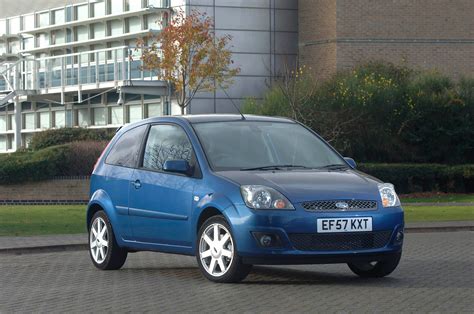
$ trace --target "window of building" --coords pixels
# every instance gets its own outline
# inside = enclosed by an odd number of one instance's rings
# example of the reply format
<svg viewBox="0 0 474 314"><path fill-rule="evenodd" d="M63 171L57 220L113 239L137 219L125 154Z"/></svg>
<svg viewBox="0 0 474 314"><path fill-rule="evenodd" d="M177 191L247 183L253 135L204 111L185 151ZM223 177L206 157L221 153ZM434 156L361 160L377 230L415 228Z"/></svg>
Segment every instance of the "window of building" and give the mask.
<svg viewBox="0 0 474 314"><path fill-rule="evenodd" d="M88 5L89 4L85 4L83 5L79 5L75 7L75 14L76 20L83 20L89 18Z"/></svg>
<svg viewBox="0 0 474 314"><path fill-rule="evenodd" d="M141 19L137 17L131 17L125 20L127 20L127 26L128 32L132 33L134 32L138 32L142 29L141 26Z"/></svg>
<svg viewBox="0 0 474 314"><path fill-rule="evenodd" d="M160 103L155 103L153 104L147 104L146 107L147 113L147 117L163 116L162 115L162 107Z"/></svg>
<svg viewBox="0 0 474 314"><path fill-rule="evenodd" d="M51 13L53 13L53 23L56 24L61 24L65 23L65 10L63 9L58 9L60 10L55 10Z"/></svg>
<svg viewBox="0 0 474 314"><path fill-rule="evenodd" d="M23 129L27 129L30 130L35 129L35 113L25 113L23 116Z"/></svg>
<svg viewBox="0 0 474 314"><path fill-rule="evenodd" d="M123 12L124 10L123 3L124 5L123 0L109 0L109 9L110 7L109 13L112 14L118 14ZM140 2L140 0L135 0L135 2Z"/></svg>
<svg viewBox="0 0 474 314"><path fill-rule="evenodd" d="M129 167L135 167L137 163L141 144L141 140L143 137L147 128L147 125L143 125L132 129L124 133L117 141L112 148L106 159L106 163L114 165Z"/></svg>
<svg viewBox="0 0 474 314"><path fill-rule="evenodd" d="M24 49L28 50L29 49L33 49L34 47L34 37L24 37L23 41L24 47Z"/></svg>
<svg viewBox="0 0 474 314"><path fill-rule="evenodd" d="M35 28L35 25L34 14L23 15L23 30L30 30Z"/></svg>
<svg viewBox="0 0 474 314"><path fill-rule="evenodd" d="M0 36L6 34L6 21L7 20L4 19L0 20Z"/></svg>
<svg viewBox="0 0 474 314"><path fill-rule="evenodd" d="M100 39L105 37L106 36L105 31L105 27L104 23L95 23L93 24L92 25L92 30L93 38L96 39Z"/></svg>
<svg viewBox="0 0 474 314"><path fill-rule="evenodd" d="M92 3L92 16L95 17L102 17L106 15L106 10L105 1L101 0L96 1L98 2Z"/></svg>
<svg viewBox="0 0 474 314"><path fill-rule="evenodd" d="M129 121L127 122L131 123L136 122L142 120L142 110L141 105L132 105L128 106L129 117Z"/></svg>
<svg viewBox="0 0 474 314"><path fill-rule="evenodd" d="M117 36L123 34L123 25L122 21L118 20L113 20L108 22L108 35L111 36Z"/></svg>
<svg viewBox="0 0 474 314"><path fill-rule="evenodd" d="M53 111L54 127L57 128L65 127L65 111L61 110L57 111Z"/></svg>
<svg viewBox="0 0 474 314"><path fill-rule="evenodd" d="M51 44L55 45L56 44L62 44L66 42L65 38L65 34L66 35L64 30L56 30L51 33Z"/></svg>
<svg viewBox="0 0 474 314"><path fill-rule="evenodd" d="M38 124L40 129L46 129L50 128L50 112L48 111L46 112L42 112L38 113L39 122Z"/></svg>
<svg viewBox="0 0 474 314"><path fill-rule="evenodd" d="M73 17L74 7L71 5L70 5L65 8L65 21L67 22L69 22L73 21Z"/></svg>
<svg viewBox="0 0 474 314"><path fill-rule="evenodd" d="M9 40L8 43L9 48L9 52L13 54L19 53L20 49L20 40L14 39L13 40Z"/></svg>
<svg viewBox="0 0 474 314"><path fill-rule="evenodd" d="M123 106L119 106L115 107L111 107L110 110L110 124L115 125L122 125L123 123Z"/></svg>
<svg viewBox="0 0 474 314"><path fill-rule="evenodd" d="M23 134L23 144L24 142L27 149L30 145L33 135L34 134L29 133L27 134Z"/></svg>
<svg viewBox="0 0 474 314"><path fill-rule="evenodd" d="M138 0L126 0L127 8L130 11L134 11L142 9L142 1Z"/></svg>
<svg viewBox="0 0 474 314"><path fill-rule="evenodd" d="M16 127L16 123L14 114L10 114L9 116L8 114L7 123L7 130L14 130Z"/></svg>
<svg viewBox="0 0 474 314"><path fill-rule="evenodd" d="M192 146L185 132L181 127L174 125L153 125L150 129L145 148L143 163L143 168L161 171L165 162L169 160L185 160L191 163L193 153Z"/></svg>
<svg viewBox="0 0 474 314"><path fill-rule="evenodd" d="M49 34L47 33L41 33L37 35L37 46L40 47L45 47L49 45Z"/></svg>
<svg viewBox="0 0 474 314"><path fill-rule="evenodd" d="M105 108L93 108L94 125L98 125L98 126L107 124L106 117L106 110L107 108L103 107Z"/></svg>
<svg viewBox="0 0 474 314"><path fill-rule="evenodd" d="M7 136L5 135L0 135L0 151L6 151L7 149Z"/></svg>
<svg viewBox="0 0 474 314"><path fill-rule="evenodd" d="M163 5L163 0L148 0L148 6L152 6L158 8L162 7Z"/></svg>
<svg viewBox="0 0 474 314"><path fill-rule="evenodd" d="M0 117L0 132L5 132L7 129L7 116L3 114L1 114Z"/></svg>
<svg viewBox="0 0 474 314"><path fill-rule="evenodd" d="M21 30L21 20L19 16L18 17L14 17L9 19L8 21L9 25L9 33L12 34L18 34Z"/></svg>
<svg viewBox="0 0 474 314"><path fill-rule="evenodd" d="M81 127L85 127L89 125L89 109L85 108L83 108L77 110L77 125Z"/></svg>
<svg viewBox="0 0 474 314"><path fill-rule="evenodd" d="M6 46L5 42L0 41L0 54L2 54L6 53Z"/></svg>
<svg viewBox="0 0 474 314"><path fill-rule="evenodd" d="M75 28L75 35L76 41L86 41L89 39L88 28L87 26L79 26Z"/></svg>
<svg viewBox="0 0 474 314"><path fill-rule="evenodd" d="M49 12L43 12L45 13L41 13L37 14L38 27L44 27L49 25L50 23L50 19Z"/></svg>
<svg viewBox="0 0 474 314"><path fill-rule="evenodd" d="M146 27L147 29L158 30L162 28L161 23L161 17L157 14L150 14L145 17L146 25Z"/></svg>

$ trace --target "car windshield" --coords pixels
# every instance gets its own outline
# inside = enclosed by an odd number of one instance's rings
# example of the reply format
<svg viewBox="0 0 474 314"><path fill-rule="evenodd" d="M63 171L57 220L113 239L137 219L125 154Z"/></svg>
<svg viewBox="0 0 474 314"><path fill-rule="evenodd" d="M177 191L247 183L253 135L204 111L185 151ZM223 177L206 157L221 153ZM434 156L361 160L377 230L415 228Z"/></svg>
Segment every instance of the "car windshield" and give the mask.
<svg viewBox="0 0 474 314"><path fill-rule="evenodd" d="M347 167L345 161L326 144L306 128L296 123L284 122L268 122L243 120L230 122L213 122L197 123L193 125L212 168L216 171L235 170L249 171L254 170L336 168Z"/></svg>

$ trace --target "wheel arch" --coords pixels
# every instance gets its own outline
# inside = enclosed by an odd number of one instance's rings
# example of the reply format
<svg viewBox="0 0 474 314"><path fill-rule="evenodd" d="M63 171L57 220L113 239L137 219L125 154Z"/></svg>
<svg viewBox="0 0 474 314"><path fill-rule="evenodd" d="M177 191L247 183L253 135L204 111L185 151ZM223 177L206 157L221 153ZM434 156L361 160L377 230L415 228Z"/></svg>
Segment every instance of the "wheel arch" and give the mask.
<svg viewBox="0 0 474 314"><path fill-rule="evenodd" d="M99 211L103 210L106 214L115 232L121 234L119 229L119 225L117 222L117 214L111 199L105 190L99 189L94 192L89 202L86 215L87 227L88 229L93 216ZM116 233L117 238L121 239L119 238Z"/></svg>
<svg viewBox="0 0 474 314"><path fill-rule="evenodd" d="M222 211L217 208L213 206L210 206L203 209L198 217L195 232L196 235L198 233L201 227L207 219L211 218L211 217L220 215L225 217L226 220L229 221L228 220L225 216Z"/></svg>

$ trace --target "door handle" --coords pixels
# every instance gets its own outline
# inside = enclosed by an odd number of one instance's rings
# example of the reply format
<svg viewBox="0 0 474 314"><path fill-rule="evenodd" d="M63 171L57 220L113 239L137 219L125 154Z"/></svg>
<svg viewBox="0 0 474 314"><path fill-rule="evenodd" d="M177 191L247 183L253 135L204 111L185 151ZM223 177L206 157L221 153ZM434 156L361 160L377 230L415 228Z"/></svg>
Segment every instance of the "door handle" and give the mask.
<svg viewBox="0 0 474 314"><path fill-rule="evenodd" d="M136 180L131 183L134 185L135 189L137 189L141 188L141 184L140 180Z"/></svg>

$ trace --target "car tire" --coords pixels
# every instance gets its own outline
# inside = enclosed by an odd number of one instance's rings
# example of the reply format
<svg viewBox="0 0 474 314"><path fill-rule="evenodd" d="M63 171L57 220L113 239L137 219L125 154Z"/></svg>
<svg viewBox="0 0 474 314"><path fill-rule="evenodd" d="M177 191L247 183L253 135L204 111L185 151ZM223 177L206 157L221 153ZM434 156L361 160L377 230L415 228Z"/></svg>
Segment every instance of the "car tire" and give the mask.
<svg viewBox="0 0 474 314"><path fill-rule="evenodd" d="M121 268L125 263L128 253L126 249L122 248L117 244L111 223L104 211L98 211L92 218L88 229L89 231L89 252L92 262L98 269L105 270L116 270Z"/></svg>
<svg viewBox="0 0 474 314"><path fill-rule="evenodd" d="M238 282L246 278L252 267L252 265L242 263L242 259L238 255L233 234L229 225L223 216L213 216L205 221L199 229L196 245L196 257L200 270L206 278L214 282L223 283L229 283Z"/></svg>
<svg viewBox="0 0 474 314"><path fill-rule="evenodd" d="M356 274L361 277L368 278L377 278L384 277L392 273L397 267L401 258L401 252L396 254L389 258L380 261L368 262L360 262L348 263L349 268Z"/></svg>

